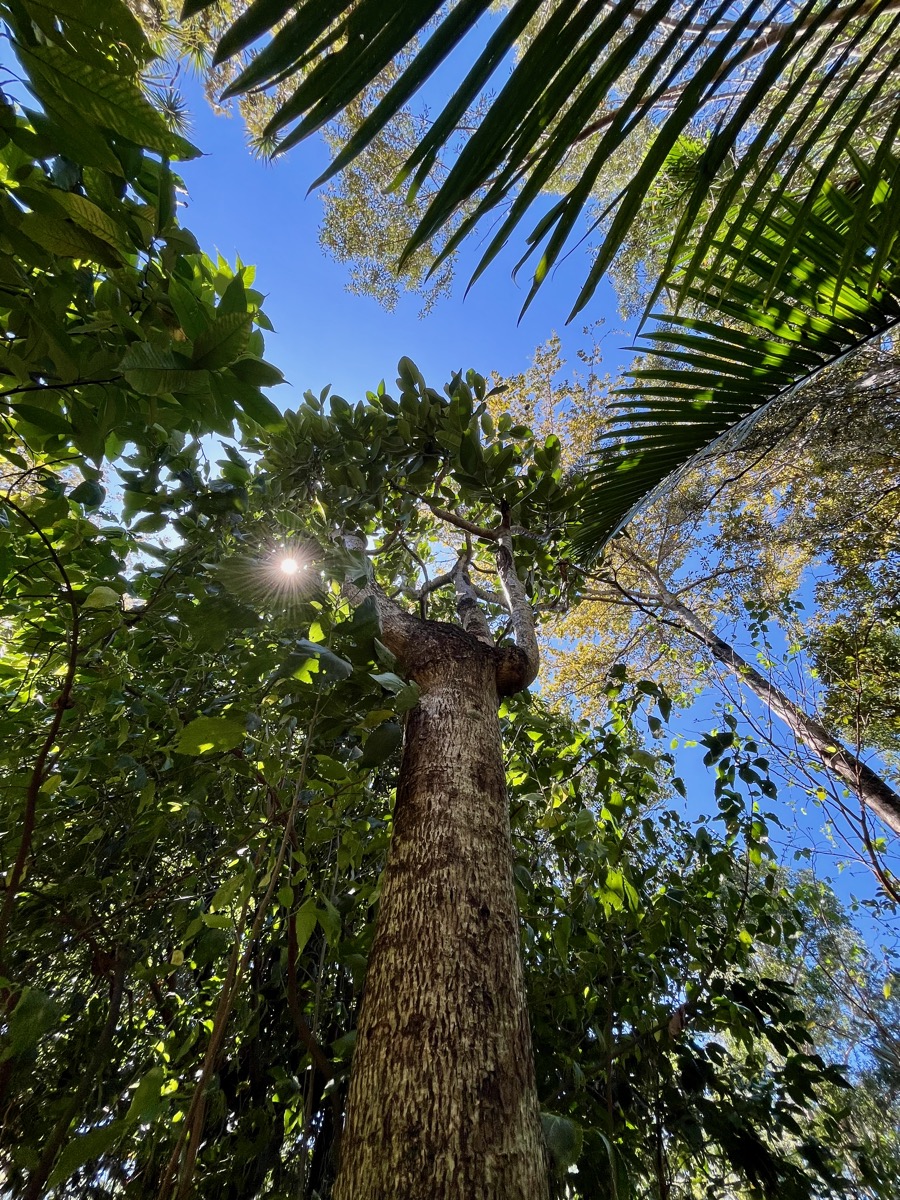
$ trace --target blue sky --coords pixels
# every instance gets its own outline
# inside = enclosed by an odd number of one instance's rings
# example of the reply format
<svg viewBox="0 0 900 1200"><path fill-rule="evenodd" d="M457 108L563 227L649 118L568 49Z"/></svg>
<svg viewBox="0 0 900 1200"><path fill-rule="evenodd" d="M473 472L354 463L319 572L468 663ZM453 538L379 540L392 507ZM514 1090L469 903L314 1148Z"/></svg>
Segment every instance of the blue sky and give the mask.
<svg viewBox="0 0 900 1200"><path fill-rule="evenodd" d="M191 136L204 156L179 166L188 190L181 218L208 254L216 250L232 262L236 255L257 267L255 286L268 295L265 308L277 331L267 335L267 357L284 371L292 387L275 389L272 396L281 407L290 407L308 387L317 393L327 384L353 402L383 379L392 388L397 360L405 354L415 361L431 385L440 388L455 370L469 368L508 375L525 369L535 349L555 330L561 335L563 356L574 368L578 349L592 344L582 327L589 321L604 321L604 369L614 373L629 361L631 334L618 314L612 288L604 282L582 320L565 327L564 321L588 267L587 251L578 247L548 279L520 323L519 316L528 281L515 282L510 274L521 248L514 243L464 298L465 282L477 259L478 246L464 248L452 297L440 300L431 315L419 319L420 298L404 295L393 313L386 312L376 301L346 292L347 269L326 256L317 243L322 201L306 190L328 161L322 144L307 142L273 164L257 160L248 152L242 119L214 115L195 79L180 81L192 115ZM844 853L823 838L823 813L798 790L781 784L779 800L772 806L788 828L772 832L780 854L789 866L796 848L814 850L818 874L833 875ZM702 765L703 748L679 748L676 765L688 784L688 812L714 812L712 775ZM691 740L716 725L717 692L707 691L688 712L673 715L672 730ZM842 871L838 893L872 895L874 881L866 870ZM748 710L763 727L768 714L750 696Z"/></svg>
<svg viewBox="0 0 900 1200"><path fill-rule="evenodd" d="M232 262L237 252L243 261L257 265L256 287L269 295L265 308L278 333L267 337L267 354L300 392L329 385L352 401L383 379L391 387L401 355L415 360L430 385L440 389L456 370L472 367L486 375L493 371L508 375L526 368L536 347L555 330L562 336L564 358L574 362L576 350L591 343L582 331L585 323L605 317L605 369L614 370L631 357L621 349L631 341L617 313L612 289L604 283L581 320L566 328L563 324L588 269L587 251L579 247L548 279L520 324L516 323L530 280L513 281L510 274L521 249L515 242L464 299L464 286L477 259L477 246L465 248L452 298L441 300L429 317L418 319L421 302L417 296L404 296L393 313L386 312L375 300L346 293L347 271L320 251L317 234L322 208L318 194L306 195L310 183L328 163L323 145L309 141L272 164L254 160L247 149L242 119L216 116L207 104L198 83L189 78L181 83L193 115L192 139L204 152L204 157L178 166L190 193L180 218L209 253L214 247ZM272 396L281 405L292 403L282 388Z"/></svg>

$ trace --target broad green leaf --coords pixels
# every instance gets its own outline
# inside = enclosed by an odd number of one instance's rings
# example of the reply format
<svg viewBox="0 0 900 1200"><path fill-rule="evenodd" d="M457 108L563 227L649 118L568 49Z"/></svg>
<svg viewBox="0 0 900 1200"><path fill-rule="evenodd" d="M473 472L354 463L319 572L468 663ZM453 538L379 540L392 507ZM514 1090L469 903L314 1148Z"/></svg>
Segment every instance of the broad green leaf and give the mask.
<svg viewBox="0 0 900 1200"><path fill-rule="evenodd" d="M372 673L370 677L384 688L394 694L398 693L406 686L406 682L399 676L393 672L384 672L380 673Z"/></svg>
<svg viewBox="0 0 900 1200"><path fill-rule="evenodd" d="M225 752L234 749L243 743L246 737L246 727L244 721L225 717L207 717L203 716L194 719L180 731L174 747L177 753L195 756Z"/></svg>
<svg viewBox="0 0 900 1200"><path fill-rule="evenodd" d="M190 360L172 350L163 350L148 342L136 342L130 347L121 361L120 368L129 384L137 391L146 395L155 396L172 393L202 391L207 386L208 378L206 371L197 368Z"/></svg>
<svg viewBox="0 0 900 1200"><path fill-rule="evenodd" d="M283 373L277 368L261 359L250 357L242 357L233 362L230 366L230 370L244 383L259 387L271 387L285 382Z"/></svg>
<svg viewBox="0 0 900 1200"><path fill-rule="evenodd" d="M285 427L285 420L283 415L276 405L254 387L244 384L244 389L240 392L238 402L245 414L268 432L278 432Z"/></svg>
<svg viewBox="0 0 900 1200"><path fill-rule="evenodd" d="M317 919L322 929L329 947L334 948L340 941L342 923L340 914L334 905L327 898L321 897L321 907L317 908L316 913Z"/></svg>
<svg viewBox="0 0 900 1200"><path fill-rule="evenodd" d="M580 1125L569 1118L550 1113L541 1112L541 1121L545 1142L559 1170L564 1173L577 1164L583 1148L583 1133Z"/></svg>
<svg viewBox="0 0 900 1200"><path fill-rule="evenodd" d="M84 601L83 607L90 609L95 608L107 608L118 607L121 602L121 595L109 586L100 585L93 588Z"/></svg>
<svg viewBox="0 0 900 1200"><path fill-rule="evenodd" d="M194 157L200 152L183 138L170 132L161 116L146 99L136 83L124 77L102 69L53 45L35 45L29 48L16 44L16 52L36 83L41 97L49 90L64 105L90 122L119 134L139 146L144 146L165 156L184 159Z"/></svg>
<svg viewBox="0 0 900 1200"><path fill-rule="evenodd" d="M568 955L569 940L572 927L571 917L563 916L555 923L552 934L554 945L561 961L566 962Z"/></svg>
<svg viewBox="0 0 900 1200"><path fill-rule="evenodd" d="M72 221L97 238L107 243L119 257L117 265L121 265L125 256L136 251L127 231L97 205L87 198L76 193L56 189L51 193L55 204L61 207Z"/></svg>
<svg viewBox="0 0 900 1200"><path fill-rule="evenodd" d="M32 1049L41 1037L56 1026L60 1013L57 1003L46 993L36 988L25 987L8 1020L7 1038L8 1044L2 1055L2 1059L17 1055Z"/></svg>
<svg viewBox="0 0 900 1200"><path fill-rule="evenodd" d="M21 0L25 9L44 31L51 34L57 30L60 20L68 26L75 25L91 33L101 30L116 40L124 41L133 51L142 54L149 51L141 26L123 0L104 0L101 6L94 0Z"/></svg>
<svg viewBox="0 0 900 1200"><path fill-rule="evenodd" d="M228 366L242 355L246 347L252 324L251 314L233 312L219 316L215 322L195 338L193 347L192 362L194 367L213 370Z"/></svg>
<svg viewBox="0 0 900 1200"><path fill-rule="evenodd" d="M342 1060L351 1060L357 1041L358 1030L354 1029L343 1035L334 1041L331 1046L333 1056L337 1059Z"/></svg>
<svg viewBox="0 0 900 1200"><path fill-rule="evenodd" d="M396 712L401 713L411 710L418 703L420 695L420 690L418 686L414 681L406 685L395 694L393 705Z"/></svg>
<svg viewBox="0 0 900 1200"><path fill-rule="evenodd" d="M83 505L87 508L97 508L103 503L106 497L106 490L97 480L85 480L80 484L69 494L69 498Z"/></svg>
<svg viewBox="0 0 900 1200"><path fill-rule="evenodd" d="M107 242L94 236L89 232L70 221L41 213L33 212L24 216L19 227L21 232L55 255L86 260L112 267L120 267L123 262L121 253Z"/></svg>
<svg viewBox="0 0 900 1200"><path fill-rule="evenodd" d="M399 724L393 721L385 721L376 727L369 735L364 746L362 755L358 761L360 766L364 768L371 768L379 766L394 754L402 742L402 730Z"/></svg>
<svg viewBox="0 0 900 1200"><path fill-rule="evenodd" d="M112 1147L127 1129L127 1122L123 1120L114 1120L108 1124L77 1136L67 1144L58 1159L48 1182L49 1188L55 1188L66 1181L79 1167L99 1157Z"/></svg>
<svg viewBox="0 0 900 1200"><path fill-rule="evenodd" d="M133 1094L131 1103L124 1119L126 1123L151 1123L159 1110L160 1102L160 1093L165 1078L164 1069L160 1066L155 1066L143 1076Z"/></svg>
<svg viewBox="0 0 900 1200"><path fill-rule="evenodd" d="M577 837L582 838L589 837L595 833L597 828L597 823L595 815L588 809L581 809L577 814L572 826L573 830Z"/></svg>
<svg viewBox="0 0 900 1200"><path fill-rule="evenodd" d="M297 943L297 955L301 955L317 923L316 905L314 899L308 899L301 907L294 917Z"/></svg>
<svg viewBox="0 0 900 1200"><path fill-rule="evenodd" d="M72 426L61 414L38 406L34 404L26 404L14 403L13 410L17 416L40 429L53 433L71 436L73 432Z"/></svg>
<svg viewBox="0 0 900 1200"><path fill-rule="evenodd" d="M321 671L325 674L326 678L338 680L346 678L353 672L352 664L337 655L327 647L307 639L297 639L295 645L302 651L319 661Z"/></svg>
<svg viewBox="0 0 900 1200"><path fill-rule="evenodd" d="M248 872L245 871L225 881L218 889L209 904L209 909L213 912L228 908L231 904L235 896L248 882Z"/></svg>

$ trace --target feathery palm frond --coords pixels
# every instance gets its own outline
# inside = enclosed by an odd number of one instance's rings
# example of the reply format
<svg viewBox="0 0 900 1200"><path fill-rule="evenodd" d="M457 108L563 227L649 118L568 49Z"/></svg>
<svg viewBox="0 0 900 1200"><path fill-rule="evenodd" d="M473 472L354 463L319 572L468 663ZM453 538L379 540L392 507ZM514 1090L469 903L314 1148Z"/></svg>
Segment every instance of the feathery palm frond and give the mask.
<svg viewBox="0 0 900 1200"><path fill-rule="evenodd" d="M318 182L328 179L358 155L462 43L470 53L468 70L395 181L416 195L437 159L457 141L461 120L499 72L505 72L517 43L525 47L476 130L468 136L404 252L408 258L468 203L472 209L441 253L446 256L490 213L506 210L474 273L478 276L506 243L540 193L558 182L575 148L582 157L574 179L530 233L524 260L539 253L527 304L568 243L606 163L646 121L655 129L649 145L600 223L602 242L571 315L584 308L636 219L678 140L702 118L712 130L697 178L688 194L667 267L671 270L689 245L708 246L737 204L740 224L747 224L763 190L784 193L802 186L814 202L831 178L845 174L849 152L864 153L875 168L892 149L900 126L900 0L553 0L510 0L501 15L489 12L492 0L397 0L254 0L220 41L215 60L223 62L272 34L229 88L231 95L296 78L294 94L276 110L267 130L283 152L340 114L383 70L432 26L433 30ZM185 16L202 11L213 0L186 0ZM850 244L862 234L860 225L849 233Z"/></svg>
<svg viewBox="0 0 900 1200"><path fill-rule="evenodd" d="M660 327L642 335L642 350L653 355L648 365L628 372L635 385L620 389L622 413L612 419L621 429L597 449L598 463L591 471L576 546L588 556L599 554L605 544L679 472L694 465L724 437L736 443L765 410L810 382L818 373L900 323L900 238L898 234L898 160L890 159L878 175L858 160L858 178L842 188L827 185L814 201L782 197L779 211L761 210L743 224L731 226L727 238L714 246L716 263L686 287L686 295L703 306L703 319L659 314Z"/></svg>

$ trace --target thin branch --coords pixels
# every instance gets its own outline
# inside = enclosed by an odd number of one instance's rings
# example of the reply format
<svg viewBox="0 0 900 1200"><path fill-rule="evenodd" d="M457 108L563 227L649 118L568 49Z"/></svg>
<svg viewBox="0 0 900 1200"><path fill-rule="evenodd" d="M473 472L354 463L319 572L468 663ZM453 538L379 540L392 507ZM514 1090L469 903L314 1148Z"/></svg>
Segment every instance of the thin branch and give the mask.
<svg viewBox="0 0 900 1200"><path fill-rule="evenodd" d="M65 712L70 707L79 654L80 610L67 571L52 542L26 512L7 496L2 496L0 500L19 516L37 535L46 547L62 579L65 598L71 609L71 635L68 658L62 687L54 705L54 715L45 738L38 751L27 787L19 848L13 866L6 877L6 892L0 916L0 970L2 966L7 933L18 889L24 876L30 852L35 827L38 798L47 773L47 762L58 735Z"/></svg>
<svg viewBox="0 0 900 1200"><path fill-rule="evenodd" d="M478 538L491 541L498 541L500 536L499 528L491 529L480 526L426 500L424 502L433 514L440 519Z"/></svg>

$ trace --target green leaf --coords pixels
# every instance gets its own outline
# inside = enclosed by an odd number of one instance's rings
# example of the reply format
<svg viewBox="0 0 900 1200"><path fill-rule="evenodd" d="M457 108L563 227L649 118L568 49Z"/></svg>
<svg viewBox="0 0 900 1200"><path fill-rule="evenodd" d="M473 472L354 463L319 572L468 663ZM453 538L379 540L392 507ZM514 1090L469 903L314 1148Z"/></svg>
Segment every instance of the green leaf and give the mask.
<svg viewBox="0 0 900 1200"><path fill-rule="evenodd" d="M306 654L319 660L321 670L327 679L336 680L347 678L353 671L353 665L337 655L326 646L311 641L307 639L297 639L295 645Z"/></svg>
<svg viewBox="0 0 900 1200"><path fill-rule="evenodd" d="M317 920L322 928L329 947L334 948L340 941L342 923L340 914L334 905L327 899L322 897L321 901L322 907L316 910Z"/></svg>
<svg viewBox="0 0 900 1200"><path fill-rule="evenodd" d="M143 1076L133 1094L131 1103L124 1119L125 1123L151 1123L159 1110L161 1098L160 1094L165 1077L163 1066L155 1066Z"/></svg>
<svg viewBox="0 0 900 1200"><path fill-rule="evenodd" d="M554 944L561 961L565 963L568 957L568 948L572 925L571 917L563 916L558 920L554 926L552 936Z"/></svg>
<svg viewBox="0 0 900 1200"><path fill-rule="evenodd" d="M121 600L121 595L109 586L100 585L93 588L84 601L83 607L90 609L119 607Z"/></svg>
<svg viewBox="0 0 900 1200"><path fill-rule="evenodd" d="M399 676L393 672L384 672L382 673L371 673L371 678L378 683L384 688L394 694L398 693L406 686L406 682Z"/></svg>
<svg viewBox="0 0 900 1200"><path fill-rule="evenodd" d="M87 508L98 508L104 501L106 497L106 490L97 480L85 480L80 484L69 494L69 498L81 504Z"/></svg>
<svg viewBox="0 0 900 1200"><path fill-rule="evenodd" d="M554 1114L542 1112L541 1117L542 1128L545 1142L560 1172L564 1173L577 1164L582 1151L583 1137L581 1126L571 1119Z"/></svg>
<svg viewBox="0 0 900 1200"><path fill-rule="evenodd" d="M268 432L279 432L285 428L285 418L275 404L254 388L247 386L239 394L238 403L245 414Z"/></svg>
<svg viewBox="0 0 900 1200"><path fill-rule="evenodd" d="M214 912L228 908L239 891L247 882L247 872L245 871L230 878L220 885L209 904L209 909Z"/></svg>
<svg viewBox="0 0 900 1200"><path fill-rule="evenodd" d="M832 186L808 207L787 198L779 212L756 213L754 228L734 231L732 244L721 243L719 259L742 263L740 280L727 271L704 277L703 286L687 288L686 297L699 302L710 316L703 320L662 313L662 328L644 335L655 358L636 373L637 387L621 389L623 414L612 418L610 434L592 471L575 544L579 551L594 557L614 533L724 433L736 436L768 406L794 394L821 371L900 324L898 224L893 214L891 181L900 176L895 162L878 187ZM840 260L846 234L861 218L854 205L861 205L872 228L849 266ZM884 269L876 279L870 247L879 241L878 226L890 232L892 250L882 257ZM771 294L778 258L788 244L786 293ZM745 243L755 243L754 253L747 254ZM864 176L868 169L861 161L857 166Z"/></svg>
<svg viewBox="0 0 900 1200"><path fill-rule="evenodd" d="M297 956L301 955L316 925L317 920L316 905L314 899L308 899L297 912L295 918L295 927L297 943Z"/></svg>
<svg viewBox="0 0 900 1200"><path fill-rule="evenodd" d="M214 61L217 65L239 52L278 23L294 6L296 0L253 0L234 22L222 37L216 49ZM196 2L202 4L205 0L188 0L181 18L186 20L187 9Z"/></svg>
<svg viewBox="0 0 900 1200"><path fill-rule="evenodd" d="M129 384L137 391L143 394L154 396L180 392L190 392L204 390L207 385L208 377L205 371L198 369L187 359L173 351L160 349L148 342L136 342L130 347L121 361L120 368Z"/></svg>
<svg viewBox="0 0 900 1200"><path fill-rule="evenodd" d="M56 1188L71 1176L78 1168L102 1155L120 1138L127 1128L126 1120L115 1120L106 1125L78 1136L69 1142L61 1154L48 1181L48 1188Z"/></svg>
<svg viewBox="0 0 900 1200"><path fill-rule="evenodd" d="M209 326L210 322L201 299L175 277L168 281L167 295L174 311L188 339L197 339Z"/></svg>
<svg viewBox="0 0 900 1200"><path fill-rule="evenodd" d="M336 1039L331 1046L333 1057L340 1060L349 1061L352 1057L357 1041L358 1030L354 1029Z"/></svg>
<svg viewBox="0 0 900 1200"><path fill-rule="evenodd" d="M13 410L17 416L40 429L53 433L71 436L74 432L69 422L59 413L33 405L14 403Z"/></svg>
<svg viewBox="0 0 900 1200"><path fill-rule="evenodd" d="M279 385L285 381L283 373L277 368L262 359L250 357L243 357L232 363L230 368L233 374L244 383L259 387L270 387Z"/></svg>
<svg viewBox="0 0 900 1200"><path fill-rule="evenodd" d="M414 682L410 682L397 692L394 697L394 708L397 713L402 713L411 710L418 703L420 696L420 687Z"/></svg>
<svg viewBox="0 0 900 1200"><path fill-rule="evenodd" d="M23 217L19 227L20 231L54 255L87 260L111 267L120 267L124 263L121 254L110 245L70 221L31 211Z"/></svg>
<svg viewBox="0 0 900 1200"><path fill-rule="evenodd" d="M193 348L192 363L194 367L213 370L228 366L242 355L246 347L252 324L252 316L248 313L231 312L220 315L210 327L196 337Z"/></svg>
<svg viewBox="0 0 900 1200"><path fill-rule="evenodd" d="M113 39L125 42L133 52L141 54L149 50L142 28L125 3L120 0L104 0L101 6L94 0L22 0L25 9L46 34L56 33L60 20L67 26L74 25L94 35L99 29Z"/></svg>
<svg viewBox="0 0 900 1200"><path fill-rule="evenodd" d="M373 768L379 766L394 754L401 744L402 738L402 730L399 724L393 721L385 721L372 730L366 741L362 755L358 761L360 766L364 768Z"/></svg>
<svg viewBox="0 0 900 1200"><path fill-rule="evenodd" d="M593 813L588 809L581 809L577 814L572 826L574 834L580 838L584 838L589 837L596 833L597 827L597 822Z"/></svg>
<svg viewBox="0 0 900 1200"><path fill-rule="evenodd" d="M57 1023L60 1013L58 1005L44 992L35 988L25 987L8 1020L7 1038L8 1044L2 1055L3 1059L18 1055L33 1048L41 1036L53 1029Z"/></svg>
<svg viewBox="0 0 900 1200"><path fill-rule="evenodd" d="M53 45L34 45L28 48L16 43L16 52L29 72L41 98L48 92L66 107L87 121L121 135L137 145L146 147L168 157L183 159L196 157L200 152L187 141L169 130L160 114L146 99L137 83L124 76L104 70Z"/></svg>
<svg viewBox="0 0 900 1200"><path fill-rule="evenodd" d="M174 747L176 753L194 756L224 752L237 748L246 739L246 729L244 721L225 717L208 717L203 716L194 719L180 731Z"/></svg>
<svg viewBox="0 0 900 1200"><path fill-rule="evenodd" d="M54 203L61 207L69 218L92 235L108 244L118 256L118 262L114 265L121 265L125 255L136 252L132 239L127 230L122 227L97 205L87 198L76 193L53 189L52 195Z"/></svg>

